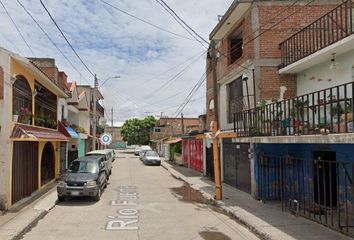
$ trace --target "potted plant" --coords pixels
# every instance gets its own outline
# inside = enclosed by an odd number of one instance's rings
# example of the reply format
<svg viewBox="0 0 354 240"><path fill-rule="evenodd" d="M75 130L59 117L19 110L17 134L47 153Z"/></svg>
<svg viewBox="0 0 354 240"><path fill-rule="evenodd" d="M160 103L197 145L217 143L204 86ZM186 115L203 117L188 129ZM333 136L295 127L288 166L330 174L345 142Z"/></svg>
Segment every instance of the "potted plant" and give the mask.
<svg viewBox="0 0 354 240"><path fill-rule="evenodd" d="M32 122L32 112L26 107L21 107L20 112L19 121L22 123L27 124L31 124Z"/></svg>
<svg viewBox="0 0 354 240"><path fill-rule="evenodd" d="M35 117L35 125L39 126L44 127L46 118L44 112L41 110L37 111L39 112Z"/></svg>
<svg viewBox="0 0 354 240"><path fill-rule="evenodd" d="M12 118L13 122L18 122L19 116L19 111L16 110L13 114L13 120Z"/></svg>
<svg viewBox="0 0 354 240"><path fill-rule="evenodd" d="M293 105L294 109L292 110L293 122L293 126L295 134L301 134L303 129L302 123L303 123L305 108L307 106L308 106L309 100L303 101L299 99L295 99L294 101L293 99Z"/></svg>

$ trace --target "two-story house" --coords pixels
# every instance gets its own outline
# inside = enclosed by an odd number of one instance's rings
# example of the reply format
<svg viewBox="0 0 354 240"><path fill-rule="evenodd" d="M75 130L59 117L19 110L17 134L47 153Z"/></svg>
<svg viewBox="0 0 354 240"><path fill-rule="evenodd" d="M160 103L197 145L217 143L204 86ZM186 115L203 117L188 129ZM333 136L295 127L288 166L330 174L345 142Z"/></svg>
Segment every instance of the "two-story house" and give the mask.
<svg viewBox="0 0 354 240"><path fill-rule="evenodd" d="M88 151L93 149L92 141L93 133L93 127L95 123L96 129L96 144L95 149L101 149L102 146L99 140L100 134L104 133L105 117L105 110L101 103L104 98L101 92L88 85L76 85L77 92L79 95L81 105L84 105L86 100L88 100L89 106L90 123L90 127L89 136L87 143L85 147ZM95 115L93 109L94 107L94 99L96 99L96 113ZM82 126L87 125L87 121L85 124L83 121ZM95 98L94 96L95 93Z"/></svg>
<svg viewBox="0 0 354 240"><path fill-rule="evenodd" d="M210 39L216 43L218 54L217 74L220 109L220 130L236 132L236 138L221 140L222 173L224 181L244 191L249 192L258 199L281 202L283 207L311 219L353 236L353 166L353 162L350 157L353 153L352 95L353 89L353 80L352 1L275 1L241 2L235 1L223 18L210 35ZM214 86L208 81L207 105L212 113L212 90Z"/></svg>
<svg viewBox="0 0 354 240"><path fill-rule="evenodd" d="M20 56L1 48L0 53L0 111L1 115L0 122L0 140L1 144L0 153L0 208L5 209L10 208L24 198L30 197L32 193L44 187L48 184L54 181L60 172L60 146L62 142L68 141L68 138L58 131L58 111L61 111L58 102L60 98L68 98L67 94L58 84L54 82L29 59Z"/></svg>

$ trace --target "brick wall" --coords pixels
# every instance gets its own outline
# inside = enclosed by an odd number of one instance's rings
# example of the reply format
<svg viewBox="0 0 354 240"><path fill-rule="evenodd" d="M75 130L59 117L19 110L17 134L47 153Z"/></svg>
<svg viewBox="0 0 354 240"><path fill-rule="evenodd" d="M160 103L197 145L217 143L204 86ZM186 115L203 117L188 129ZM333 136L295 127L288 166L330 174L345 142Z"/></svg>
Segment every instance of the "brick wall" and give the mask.
<svg viewBox="0 0 354 240"><path fill-rule="evenodd" d="M58 69L55 64L55 59L51 58L29 58L32 62L34 64L44 73L47 75L50 80L59 85L58 80Z"/></svg>
<svg viewBox="0 0 354 240"><path fill-rule="evenodd" d="M332 5L313 5L311 4L306 7L297 5L291 7L287 5L275 5L269 6L259 5L259 17L260 31L262 32L270 28L272 29L259 36L260 44L260 58L280 58L281 54L279 44L306 26L319 18L337 6L336 0ZM283 20L277 26L271 27L281 20ZM275 18L279 13L283 13L280 16ZM287 17L287 16L295 12L297 12L291 16Z"/></svg>
<svg viewBox="0 0 354 240"><path fill-rule="evenodd" d="M254 67L259 69L256 73L256 91L258 94L257 102L263 100L278 99L280 94L280 86L286 86L287 90L284 97L288 98L296 96L296 84L294 75L285 75L279 76L277 67L280 62L281 53L279 44L298 31L333 9L341 3L337 0L329 1L325 1L317 1L305 7L308 1L301 1L297 4L291 7L292 1L259 1L254 3L249 11L245 13L243 20L234 24L233 28L229 31L222 40L218 49L227 56L220 55L217 68L217 75L219 80L225 77L231 78L234 70L240 69L240 65L244 63L248 60L253 61L257 59L260 63ZM239 27L243 27L243 52L242 57L232 64L230 64L228 55L229 51L229 39L231 34ZM251 40L258 35L252 33L258 28L252 27L252 23L259 22L259 33L270 28L271 29L258 37L257 41ZM208 77L208 85L207 89L212 89L212 81ZM210 94L207 92L207 105L210 100ZM207 122L210 123L211 115L208 114ZM270 64L264 64L265 61L274 61ZM256 9L259 14L252 14Z"/></svg>
<svg viewBox="0 0 354 240"><path fill-rule="evenodd" d="M266 100L279 99L280 95L280 86L286 86L287 90L285 93L284 98L290 98L296 96L296 85L295 76L293 75L279 75L278 72L278 68L276 67L261 67L260 73L261 73L260 79L261 79L259 87L260 89L260 94L261 92L260 98Z"/></svg>

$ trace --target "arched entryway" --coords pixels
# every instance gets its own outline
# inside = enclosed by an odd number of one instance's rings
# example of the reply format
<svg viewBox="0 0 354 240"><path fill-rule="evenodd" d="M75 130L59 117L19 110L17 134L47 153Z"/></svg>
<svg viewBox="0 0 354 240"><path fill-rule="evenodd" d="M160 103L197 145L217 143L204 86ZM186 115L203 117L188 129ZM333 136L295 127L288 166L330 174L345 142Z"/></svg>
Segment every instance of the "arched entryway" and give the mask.
<svg viewBox="0 0 354 240"><path fill-rule="evenodd" d="M55 156L54 149L53 145L49 142L45 144L42 154L41 163L41 184L42 186L52 180L55 176Z"/></svg>

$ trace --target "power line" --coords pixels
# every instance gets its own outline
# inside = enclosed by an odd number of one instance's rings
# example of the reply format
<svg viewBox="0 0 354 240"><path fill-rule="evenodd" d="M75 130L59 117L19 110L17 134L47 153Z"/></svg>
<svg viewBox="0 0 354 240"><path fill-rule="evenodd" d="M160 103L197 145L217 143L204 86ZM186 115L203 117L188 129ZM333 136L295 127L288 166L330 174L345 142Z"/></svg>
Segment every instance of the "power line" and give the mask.
<svg viewBox="0 0 354 240"><path fill-rule="evenodd" d="M199 38L206 43L209 44L209 42L202 37L192 28L180 17L178 15L167 3L166 4L164 0L155 0L161 4L162 3L165 7L169 9L172 14L178 19L191 31Z"/></svg>
<svg viewBox="0 0 354 240"><path fill-rule="evenodd" d="M207 49L208 47L205 46L202 41L201 41L194 35L193 34L188 28L184 26L182 22L170 11L169 12L169 8L168 8L162 3L158 1L155 1L163 7L166 12L170 14L181 27L197 41L205 48Z"/></svg>
<svg viewBox="0 0 354 240"><path fill-rule="evenodd" d="M49 35L42 27L25 7L20 1L21 0L17 0L17 1L19 4L24 10L31 18L45 35L55 47L61 54L69 63L76 72L81 76L82 76L81 72L79 71L69 59L57 45L52 39ZM88 80L84 77L84 80L89 84L90 84Z"/></svg>
<svg viewBox="0 0 354 240"><path fill-rule="evenodd" d="M158 92L163 89L167 89L170 85L180 77L188 70L193 66L193 64L197 62L199 58L203 56L204 53L203 53L195 59L187 66L180 71L169 80L160 86L160 87L153 91L149 94L145 95L147 96L152 94L156 94Z"/></svg>
<svg viewBox="0 0 354 240"><path fill-rule="evenodd" d="M0 1L0 3L4 9L6 13L14 25L17 31L21 37L22 39L25 43L29 49L33 56L36 56L33 51L29 44L24 37L21 32L17 25L7 10L7 9L1 0Z"/></svg>
<svg viewBox="0 0 354 240"><path fill-rule="evenodd" d="M152 81L157 79L163 75L180 66L188 62L196 57L200 55L200 51L198 54L194 55L191 57L190 57L183 62L180 63L170 68L163 72L156 75L156 76L144 81L143 83L139 84L137 84L130 88L134 88L140 86L140 87ZM201 52L204 53L205 53L205 51Z"/></svg>
<svg viewBox="0 0 354 240"><path fill-rule="evenodd" d="M118 11L127 15L144 23L154 27L160 30L168 33L179 37L184 39L193 40L194 42L194 39L189 38L179 34L172 32L154 24L147 21L141 18L127 12L107 2L103 0L99 0L103 3Z"/></svg>
<svg viewBox="0 0 354 240"><path fill-rule="evenodd" d="M92 76L96 76L95 75L88 67L76 51L71 44L65 35L56 22L46 7L42 1L43 0L40 0L40 2L43 7L55 25L59 31L70 47L77 57L87 70Z"/></svg>
<svg viewBox="0 0 354 240"><path fill-rule="evenodd" d="M249 43L260 37L262 35L275 27L285 20L292 16L303 8L307 6L313 2L315 0L310 0L307 4L302 6L290 14L281 19L277 22L272 25L268 28L263 31L256 36L252 38L244 43L240 42L231 48L230 49L227 53L227 54L231 54L231 50L232 51L237 47L239 49L245 46ZM301 0L296 0L295 2L284 10L279 13L269 21L266 24L270 22L276 18L280 16L280 14L289 9L293 6L298 2ZM258 29L246 37L246 38L252 35L257 31L260 30L259 27ZM217 50L220 53L225 57L227 57L228 56L224 54ZM242 46L239 46L240 45Z"/></svg>
<svg viewBox="0 0 354 240"><path fill-rule="evenodd" d="M180 22L193 32L196 36L200 38L201 40L209 45L209 42L202 37L193 29L181 18L178 15L171 7L162 0L156 0L160 5L162 4L167 8L164 8L165 10L173 16L175 16L174 18L180 25ZM242 65L236 62L235 63L235 64L247 70L251 70L249 68L245 67ZM225 54L217 49L215 50L218 51L218 52L226 57L227 57ZM203 43L202 45L204 46Z"/></svg>
<svg viewBox="0 0 354 240"><path fill-rule="evenodd" d="M206 79L207 73L205 72L197 82L189 93L174 113L173 115L174 115L178 116L183 109L185 106L190 100L193 96L198 90L202 84ZM181 108L182 110L180 110Z"/></svg>
<svg viewBox="0 0 354 240"><path fill-rule="evenodd" d="M195 90L185 102L185 103L180 106L177 110L177 112L175 116L176 118L179 115L188 104L191 100L192 98L196 93L202 85L206 79L205 77L202 82L199 83ZM179 112L178 110L179 108Z"/></svg>

